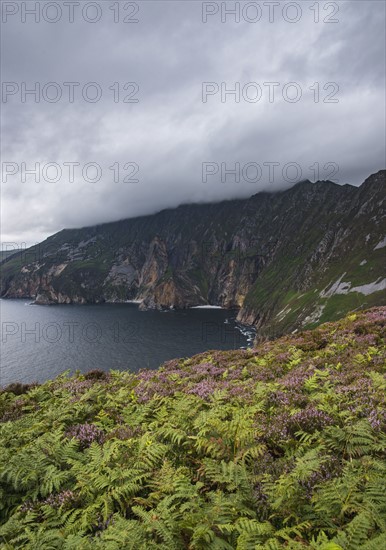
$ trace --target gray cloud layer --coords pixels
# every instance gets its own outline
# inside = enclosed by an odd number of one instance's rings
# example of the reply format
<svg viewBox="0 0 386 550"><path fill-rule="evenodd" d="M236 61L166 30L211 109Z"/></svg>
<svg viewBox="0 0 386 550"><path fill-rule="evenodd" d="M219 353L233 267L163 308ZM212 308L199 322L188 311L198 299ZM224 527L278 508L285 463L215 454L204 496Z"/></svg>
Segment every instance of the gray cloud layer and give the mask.
<svg viewBox="0 0 386 550"><path fill-rule="evenodd" d="M104 93L98 103L85 103L77 87L74 104L63 98L56 103L48 103L41 95L38 104L29 96L24 104L19 91L2 103L2 160L31 168L37 163L58 163L63 169L62 179L55 183L41 176L39 183L31 175L23 182L19 171L2 184L2 241L34 243L65 227L76 227L150 213L186 202L209 201L248 196L262 189L280 189L291 185L282 175L283 165L296 162L302 169L302 178L314 179L311 165L320 164L320 179L325 179L330 171L326 163L333 162L339 165L338 183L360 184L367 175L385 166L385 3L381 1L339 1L338 23L323 23L332 9L320 1L320 23L314 23L313 2L298 2L303 16L295 24L284 20L281 9L288 1L275 8L275 20L270 24L267 4L256 2L263 12L260 21L235 23L229 15L223 24L219 13L202 22L202 3L198 1L139 1L138 24L113 23L112 1L96 2L102 11L100 22L87 23L76 10L74 23L68 23L66 10L58 23L37 22L30 16L22 24L20 11L3 23L2 52L3 81L31 86L35 83L57 82L66 95L65 82L97 82ZM225 82L229 88L251 82L259 83L264 94L257 104L241 99L238 104L229 96L224 104L219 93L202 102L202 82ZM227 163L228 168L253 162L263 167L259 182L247 181L242 172L239 184L230 176L222 183L219 173L202 182L202 162ZM91 184L75 168L75 181L70 182L64 162L98 163L102 170L101 180ZM137 82L139 103L114 102L111 87L113 83ZM281 93L283 85L295 81L302 90L302 98L296 103L285 102ZM135 162L140 168L137 183L121 181L131 171L122 169L126 162ZM322 102L333 89L322 90L327 82L338 83L337 103ZM274 103L269 103L265 82L279 82ZM314 92L308 89L316 82L320 83L320 102L314 103ZM267 162L281 163L270 182ZM109 169L115 162L120 165L120 182L114 182L113 170ZM287 15L295 17L290 7ZM129 92L121 90L121 98Z"/></svg>

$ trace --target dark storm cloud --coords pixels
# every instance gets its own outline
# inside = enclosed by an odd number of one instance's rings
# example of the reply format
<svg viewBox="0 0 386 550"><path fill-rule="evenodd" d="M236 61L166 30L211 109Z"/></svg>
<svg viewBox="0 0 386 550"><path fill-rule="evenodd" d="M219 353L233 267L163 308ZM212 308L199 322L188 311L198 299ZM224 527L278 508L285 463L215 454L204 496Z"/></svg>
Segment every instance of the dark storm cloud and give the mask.
<svg viewBox="0 0 386 550"><path fill-rule="evenodd" d="M114 23L109 8L114 2L96 2L103 7L103 17L94 25L77 16L71 25L64 16L58 23L34 22L30 16L23 24L18 13L3 24L2 53L3 81L27 84L57 82L64 91L63 82L97 82L104 93L98 103L85 103L77 89L74 103L69 104L64 98L56 103L22 101L18 92L2 104L2 160L31 168L37 163L58 163L63 169L62 178L56 184L41 175L39 183L31 175L21 182L20 171L2 184L2 241L34 242L65 227L74 227L150 213L185 202L218 200L235 197L245 197L262 189L280 189L292 185L283 176L282 168L288 163L297 163L302 169L302 178L314 179L311 167L319 163L321 180L331 172L331 163L339 164L338 183L360 184L367 175L384 167L385 3L376 1L339 2L338 23L314 23L311 8L316 2L300 2L303 17L296 23L287 23L277 10L274 21L270 24L263 2L256 2L263 8L263 17L256 23L221 21L219 13L202 23L202 3L195 1L139 1L139 24ZM268 103L264 85L262 101L255 103L229 98L222 104L219 93L202 103L202 82L226 82L229 88L251 82L280 82L274 103ZM115 83L137 82L139 86L139 103L114 103L111 87ZM74 181L69 181L67 169L62 164L77 161L81 169L87 163L96 161L103 171L99 181L91 184L76 168ZM282 84L297 82L303 93L300 102L290 103L281 97ZM254 162L263 169L258 182L243 177L242 167ZM240 164L240 183L229 177L221 183L221 162L228 168ZM219 164L219 173L202 181L203 162ZM328 82L336 82L338 103L323 103L326 94L335 90L322 88ZM320 83L321 102L314 103L314 92L308 89L316 82ZM280 163L270 182L268 165L263 163ZM324 2L318 2L321 20L329 13ZM120 167L119 181L114 181L113 164ZM123 182L123 177L131 175L134 181ZM140 167L139 175L134 174L135 162ZM131 162L126 172L122 167Z"/></svg>

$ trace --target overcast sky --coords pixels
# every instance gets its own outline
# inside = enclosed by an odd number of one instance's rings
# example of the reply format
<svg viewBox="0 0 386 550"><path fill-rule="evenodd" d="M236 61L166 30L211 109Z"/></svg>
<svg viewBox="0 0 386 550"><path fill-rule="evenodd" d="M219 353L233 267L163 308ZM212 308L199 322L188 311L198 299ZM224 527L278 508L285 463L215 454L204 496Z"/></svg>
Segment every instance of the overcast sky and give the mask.
<svg viewBox="0 0 386 550"><path fill-rule="evenodd" d="M385 167L385 5L384 1L282 2L279 7L265 2L240 2L240 23L233 14L221 13L221 3L193 1L143 1L119 3L107 0L102 2L78 2L59 11L53 2L38 2L40 22L35 15L23 13L21 2L3 2L2 45L2 241L33 244L64 228L77 227L155 212L182 203L246 197L263 189L274 190L291 186L297 178L314 180L319 167L319 178L358 185L370 174ZM37 84L41 84L36 97L23 93ZM38 163L38 176L25 173L22 162L28 171ZM220 92L240 88L240 98ZM66 82L75 82L73 103L69 101L70 86ZM92 102L97 92L103 93L99 101ZM223 170L235 168L236 175ZM72 8L74 23L69 23ZM231 9L236 2L226 2Z"/></svg>

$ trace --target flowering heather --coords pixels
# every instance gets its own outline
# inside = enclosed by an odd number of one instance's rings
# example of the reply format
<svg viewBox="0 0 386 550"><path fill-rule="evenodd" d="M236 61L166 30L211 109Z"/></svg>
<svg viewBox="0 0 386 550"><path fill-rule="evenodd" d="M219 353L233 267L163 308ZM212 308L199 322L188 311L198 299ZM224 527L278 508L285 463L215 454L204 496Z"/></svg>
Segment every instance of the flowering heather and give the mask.
<svg viewBox="0 0 386 550"><path fill-rule="evenodd" d="M16 420L22 416L24 412L24 407L28 401L22 398L15 398L12 402L7 408L2 411L0 407L0 422L12 421Z"/></svg>
<svg viewBox="0 0 386 550"><path fill-rule="evenodd" d="M49 495L42 503L53 507L54 508L59 508L63 506L69 507L68 506L76 501L76 497L72 490L67 490L60 493Z"/></svg>
<svg viewBox="0 0 386 550"><path fill-rule="evenodd" d="M92 379L86 380L88 379L73 379L66 382L63 384L63 388L69 391L71 393L69 394L77 395L83 393L92 387L94 383Z"/></svg>
<svg viewBox="0 0 386 550"><path fill-rule="evenodd" d="M187 359L174 359L155 370L142 370L136 374L114 371L62 377L32 388L8 388L0 392L0 540L5 549L59 548L95 550L114 548L155 548L203 550L213 548L248 548L302 550L369 550L384 547L386 507L386 354L384 345L386 308L377 308L307 331L260 344L256 349L206 352Z"/></svg>
<svg viewBox="0 0 386 550"><path fill-rule="evenodd" d="M66 490L56 494L52 493L46 498L40 501L35 502L31 500L25 501L21 507L21 511L25 513L28 512L35 512L42 506L47 505L57 509L62 507L63 508L69 508L77 502L77 497L72 490Z"/></svg>
<svg viewBox="0 0 386 550"><path fill-rule="evenodd" d="M385 432L386 430L386 410L381 410L371 409L367 417L369 423L375 432L376 431L381 431Z"/></svg>
<svg viewBox="0 0 386 550"><path fill-rule="evenodd" d="M313 406L307 406L306 408L298 412L291 416L289 420L289 424L293 430L297 428L311 433L315 431L320 431L325 427L329 425L333 424L333 418L329 415L323 411L319 410Z"/></svg>
<svg viewBox="0 0 386 550"><path fill-rule="evenodd" d="M104 432L99 428L93 424L89 424L80 424L72 426L66 433L67 437L74 438L78 440L82 449L84 449L88 447L94 442L101 444L104 440L105 436Z"/></svg>
<svg viewBox="0 0 386 550"><path fill-rule="evenodd" d="M188 393L196 395L202 398L207 398L212 395L215 390L218 389L218 384L216 384L216 381L208 378L194 385L188 389Z"/></svg>

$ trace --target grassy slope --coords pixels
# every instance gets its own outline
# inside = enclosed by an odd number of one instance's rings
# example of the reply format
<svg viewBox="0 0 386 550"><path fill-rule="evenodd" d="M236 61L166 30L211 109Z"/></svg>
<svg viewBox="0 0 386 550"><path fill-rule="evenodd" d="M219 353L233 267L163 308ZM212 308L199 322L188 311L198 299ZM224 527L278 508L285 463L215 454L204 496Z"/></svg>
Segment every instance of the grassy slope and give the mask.
<svg viewBox="0 0 386 550"><path fill-rule="evenodd" d="M385 359L384 332L386 308L376 308L312 330L265 343L253 350L205 353L186 360L171 361L157 371L94 373L72 377L63 376L35 388L13 386L0 393L0 548L122 549L304 549L337 550L378 549L386 543L385 430Z"/></svg>
<svg viewBox="0 0 386 550"><path fill-rule="evenodd" d="M268 334L274 329L278 335L292 331L294 327L299 326L299 318L305 319L304 311L310 315L321 306L322 312L317 318L317 322L305 322L305 328L313 328L319 324L324 322L337 320L351 311L358 309L366 309L373 306L382 306L386 304L386 295L384 291L375 292L366 296L362 293L352 292L325 297L320 296L321 291L330 288L332 284L342 277L342 282L350 282L352 287L359 286L363 284L382 280L384 276L385 249L355 252L348 260L333 263L321 276L318 272L309 286L311 290L295 290L299 283L295 280L290 280L289 274L293 273L297 265L306 264L304 259L298 258L284 257L279 264L274 264L268 268L256 282L247 296L245 305L259 312L273 309L273 315L265 324L263 328ZM365 265L361 266L361 262L365 257L370 258ZM287 285L287 291L283 291L283 284ZM284 315L279 314L285 309Z"/></svg>

